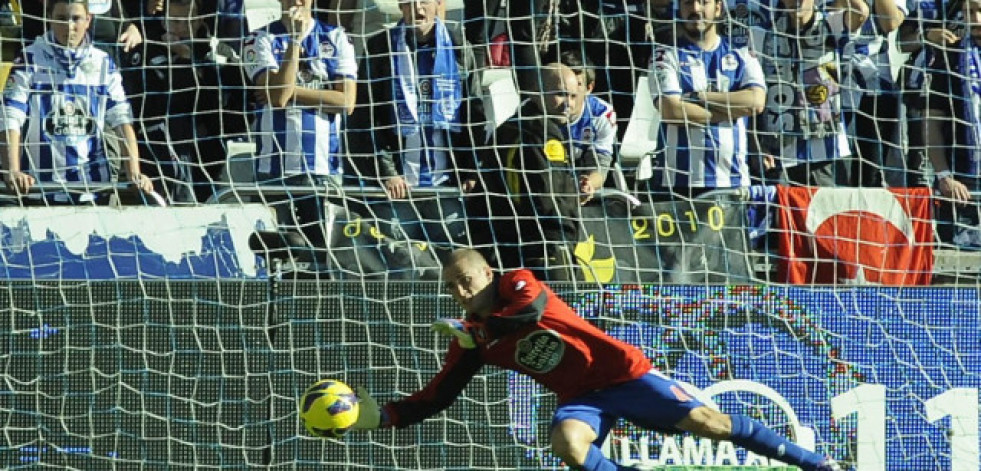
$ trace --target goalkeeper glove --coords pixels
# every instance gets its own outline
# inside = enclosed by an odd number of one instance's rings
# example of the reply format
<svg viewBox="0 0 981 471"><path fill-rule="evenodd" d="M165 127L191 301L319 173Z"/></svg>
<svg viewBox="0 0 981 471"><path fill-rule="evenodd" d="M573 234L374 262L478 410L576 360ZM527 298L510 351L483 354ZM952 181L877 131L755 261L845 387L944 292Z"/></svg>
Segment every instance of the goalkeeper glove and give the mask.
<svg viewBox="0 0 981 471"><path fill-rule="evenodd" d="M357 387L357 394L359 401L359 414L355 423L351 428L361 430L373 430L379 428L381 424L381 410L375 399L362 387Z"/></svg>
<svg viewBox="0 0 981 471"><path fill-rule="evenodd" d="M431 324L431 331L441 334L456 337L461 347L465 349L472 349L477 347L473 337L468 331L468 327L463 321L456 319L439 319Z"/></svg>

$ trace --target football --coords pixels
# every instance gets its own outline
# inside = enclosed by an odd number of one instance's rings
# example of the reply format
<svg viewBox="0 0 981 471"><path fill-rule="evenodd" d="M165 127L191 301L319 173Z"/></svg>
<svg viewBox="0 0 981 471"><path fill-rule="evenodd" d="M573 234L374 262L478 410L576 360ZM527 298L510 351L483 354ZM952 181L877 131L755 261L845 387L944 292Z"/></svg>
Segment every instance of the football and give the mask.
<svg viewBox="0 0 981 471"><path fill-rule="evenodd" d="M306 429L311 435L322 438L338 438L344 435L355 423L359 414L359 402L357 396L350 387L343 382L331 379L325 379L317 382L310 386L301 397L299 405L299 413L300 419Z"/></svg>

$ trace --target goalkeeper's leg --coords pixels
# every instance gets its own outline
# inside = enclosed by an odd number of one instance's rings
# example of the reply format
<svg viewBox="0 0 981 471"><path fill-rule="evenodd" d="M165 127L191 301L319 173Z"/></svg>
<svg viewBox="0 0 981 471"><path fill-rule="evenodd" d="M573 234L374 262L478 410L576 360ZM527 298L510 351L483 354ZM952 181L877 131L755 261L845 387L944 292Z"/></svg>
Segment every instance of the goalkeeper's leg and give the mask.
<svg viewBox="0 0 981 471"><path fill-rule="evenodd" d="M755 453L798 466L807 471L835 471L841 469L833 460L820 454L805 449L769 429L759 422L743 415L728 415L705 406L691 410L689 415L676 424L677 428L697 435L715 440L727 440Z"/></svg>
<svg viewBox="0 0 981 471"><path fill-rule="evenodd" d="M606 458L596 443L601 440L593 426L580 419L568 418L553 424L551 435L551 443L552 451L567 465L573 470L592 471L632 471L637 468L620 465ZM584 418L585 421L591 418ZM596 428L603 428L601 425Z"/></svg>

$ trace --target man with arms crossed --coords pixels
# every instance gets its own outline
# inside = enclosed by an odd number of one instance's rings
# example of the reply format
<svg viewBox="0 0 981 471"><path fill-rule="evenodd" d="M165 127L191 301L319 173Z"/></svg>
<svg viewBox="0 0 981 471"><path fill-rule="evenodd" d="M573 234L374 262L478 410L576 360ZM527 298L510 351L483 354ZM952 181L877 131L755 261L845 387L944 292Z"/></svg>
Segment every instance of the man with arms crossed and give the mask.
<svg viewBox="0 0 981 471"><path fill-rule="evenodd" d="M760 62L744 47L734 47L729 38L718 34L719 21L723 14L723 0L680 0L681 35L675 36L671 30L658 37L651 63L650 86L655 105L662 114L661 135L666 158L659 181L654 182L655 188L664 188L687 197L715 188L749 187L750 180L747 162L749 117L762 113L765 104L767 89Z"/></svg>

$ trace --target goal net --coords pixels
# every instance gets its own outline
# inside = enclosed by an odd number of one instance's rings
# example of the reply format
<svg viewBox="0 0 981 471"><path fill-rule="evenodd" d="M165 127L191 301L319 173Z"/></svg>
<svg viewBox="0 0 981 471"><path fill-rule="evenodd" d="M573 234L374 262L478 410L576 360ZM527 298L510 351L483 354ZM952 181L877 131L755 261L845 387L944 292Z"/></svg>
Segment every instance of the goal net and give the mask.
<svg viewBox="0 0 981 471"><path fill-rule="evenodd" d="M524 376L486 367L449 408L415 427L350 433L335 441L311 437L298 419L298 399L310 384L327 377L367 388L380 402L401 399L422 388L444 363L447 341L429 330L433 320L464 315L442 288L441 259L454 247L477 246L497 265L528 265L582 316L611 335L641 348L658 369L690 386L692 394L725 412L750 416L800 444L858 470L978 470L981 367L978 232L974 128L981 128L973 27L962 6L899 8L904 27L887 34L897 19L877 10L864 20L861 0L799 8L813 17L795 31L785 2L719 2L717 23L732 53L695 59L673 41L693 36L692 2L610 1L309 1L325 27L290 41L279 1L162 2L89 2L93 43L113 57L134 112L133 126L142 166L167 208L128 186L126 131L98 121L98 90L38 81L63 63L38 64L30 42L45 31L43 10L29 2L1 2L5 127L22 130L23 168L38 180L31 189L0 197L0 467L7 469L167 469L498 470L567 469L549 449L549 429L557 398ZM794 470L723 441L646 431L620 421L601 447L613 461L646 470ZM543 129L524 111L577 94L568 87L547 91L549 62L587 58L595 81L580 124ZM96 182L32 150L37 140L72 147L83 135L104 142L114 177ZM447 35L430 43L385 35L407 12L444 16ZM294 47L301 48L295 80L277 86L275 78ZM127 52L116 41L132 22L145 41ZM744 145L746 156L731 168L710 157ZM804 141L817 139L846 166L831 165ZM835 180L847 171L841 184L793 184L793 177ZM754 88L766 91L759 111L743 93ZM466 91L458 120L452 112L455 87ZM932 47L939 35L964 56ZM591 190L580 189L596 170L601 181ZM74 7L55 2L63 24ZM427 53L444 45L460 59ZM82 60L77 73L99 75ZM346 92L357 89L351 114ZM316 106L302 97L319 92Z"/></svg>

